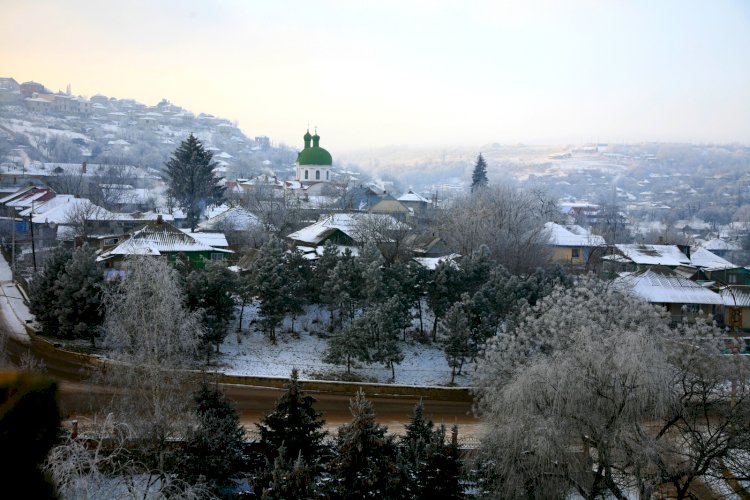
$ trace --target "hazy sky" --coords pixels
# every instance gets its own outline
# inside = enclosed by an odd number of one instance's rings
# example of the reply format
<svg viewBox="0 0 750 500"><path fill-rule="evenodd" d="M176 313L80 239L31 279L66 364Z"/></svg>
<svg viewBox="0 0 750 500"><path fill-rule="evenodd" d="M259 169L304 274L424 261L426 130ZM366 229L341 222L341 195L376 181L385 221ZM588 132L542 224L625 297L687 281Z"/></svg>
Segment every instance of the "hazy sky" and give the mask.
<svg viewBox="0 0 750 500"><path fill-rule="evenodd" d="M317 125L324 146L335 152L397 144L415 146L585 142L678 141L750 143L750 1L633 1L627 0L555 1L322 1L82 1L0 0L0 75L38 81L57 91L70 83L74 94L90 96L97 93L154 104L164 97L195 112L209 112L236 121L248 135L266 134L274 141L300 147L306 124Z"/></svg>

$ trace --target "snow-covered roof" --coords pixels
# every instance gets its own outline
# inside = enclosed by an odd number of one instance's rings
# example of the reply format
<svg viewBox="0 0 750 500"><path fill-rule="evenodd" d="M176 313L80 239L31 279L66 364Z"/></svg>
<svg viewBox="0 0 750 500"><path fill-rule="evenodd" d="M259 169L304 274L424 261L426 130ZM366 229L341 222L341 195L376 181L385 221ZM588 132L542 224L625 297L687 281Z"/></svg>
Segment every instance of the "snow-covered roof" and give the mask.
<svg viewBox="0 0 750 500"><path fill-rule="evenodd" d="M750 307L750 287L746 286L729 285L719 290L719 293L723 300L724 305L735 307Z"/></svg>
<svg viewBox="0 0 750 500"><path fill-rule="evenodd" d="M417 202L429 203L429 201L420 195L410 190L408 192L402 195L397 199L398 201Z"/></svg>
<svg viewBox="0 0 750 500"><path fill-rule="evenodd" d="M615 286L633 295L652 303L702 304L717 305L723 304L722 298L716 293L687 278L678 275L666 269L656 269L650 268L645 271L622 276L614 280Z"/></svg>
<svg viewBox="0 0 750 500"><path fill-rule="evenodd" d="M104 260L112 256L141 255L160 255L164 252L189 252L204 251L232 253L232 251L211 246L195 238L193 234L188 234L168 224L157 222L145 226L131 233L129 238L109 251L102 254L98 260Z"/></svg>
<svg viewBox="0 0 750 500"><path fill-rule="evenodd" d="M737 251L741 249L740 246L734 243L725 241L725 240L718 238L714 238L704 242L702 242L700 246L705 249L711 251Z"/></svg>
<svg viewBox="0 0 750 500"><path fill-rule="evenodd" d="M577 225L567 225L563 226L552 222L547 222L544 226L545 230L549 232L549 244L554 246L569 247L592 247L605 245L606 243L603 237L598 235L594 235L584 228Z"/></svg>
<svg viewBox="0 0 750 500"><path fill-rule="evenodd" d="M356 213L352 214L342 213L329 216L313 224L288 235L289 239L313 245L317 245L337 230L342 232L354 240L359 242L362 231L369 227L378 232L378 228L384 229L409 229L409 227L387 214L364 214Z"/></svg>
<svg viewBox="0 0 750 500"><path fill-rule="evenodd" d="M628 244L627 244L616 244L615 247L625 256L636 264L674 266L683 265L690 265L690 259L675 245Z"/></svg>
<svg viewBox="0 0 750 500"><path fill-rule="evenodd" d="M413 260L418 263L425 268L429 270L435 270L440 263L444 261L448 261L453 262L456 258L460 257L460 254L453 253L445 256L437 257L414 257Z"/></svg>
<svg viewBox="0 0 750 500"><path fill-rule="evenodd" d="M179 229L183 232L194 238L194 239L211 247L228 247L229 245L225 236L224 233L218 232L191 232L190 229Z"/></svg>
<svg viewBox="0 0 750 500"><path fill-rule="evenodd" d="M85 215L85 218L89 220L112 220L112 213L105 209L94 204L89 200L85 198L77 198L72 195L58 195L48 201L34 207L33 215L30 208L20 212L20 216L31 216L32 223L46 223L63 224L68 223L79 214Z"/></svg>
<svg viewBox="0 0 750 500"><path fill-rule="evenodd" d="M734 268L739 267L734 264L718 256L704 248L700 248L691 253L690 261L693 266L697 267L706 268L712 270L717 270Z"/></svg>
<svg viewBox="0 0 750 500"><path fill-rule="evenodd" d="M216 229L218 226L224 229L239 230L245 229L252 225L260 224L260 222L257 216L245 208L239 207L234 207L198 224L198 228L202 230L209 229Z"/></svg>

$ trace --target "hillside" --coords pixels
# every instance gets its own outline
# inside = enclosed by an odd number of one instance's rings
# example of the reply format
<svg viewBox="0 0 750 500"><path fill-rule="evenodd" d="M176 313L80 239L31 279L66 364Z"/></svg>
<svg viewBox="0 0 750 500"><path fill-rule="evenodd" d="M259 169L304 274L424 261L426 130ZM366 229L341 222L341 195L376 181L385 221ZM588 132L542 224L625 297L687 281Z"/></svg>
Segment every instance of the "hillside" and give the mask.
<svg viewBox="0 0 750 500"><path fill-rule="evenodd" d="M192 132L214 153L214 159L220 163L220 172L229 180L265 173L285 175L294 161L297 152L287 147L274 147L266 136L248 137L236 126L226 119L203 113L196 114L172 103L165 99L152 107L131 99L121 99L99 95L92 96L90 100L61 93L35 93L27 99L20 91L5 87L0 89L0 167L8 168L10 164L19 165L31 162L125 164L160 169L176 146Z"/></svg>

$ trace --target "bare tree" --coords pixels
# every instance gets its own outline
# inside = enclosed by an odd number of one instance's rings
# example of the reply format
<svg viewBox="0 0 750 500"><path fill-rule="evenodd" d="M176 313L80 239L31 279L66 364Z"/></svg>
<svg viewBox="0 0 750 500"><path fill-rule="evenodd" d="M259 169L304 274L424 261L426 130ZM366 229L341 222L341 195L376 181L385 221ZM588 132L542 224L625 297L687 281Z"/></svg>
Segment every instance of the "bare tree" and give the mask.
<svg viewBox="0 0 750 500"><path fill-rule="evenodd" d="M547 238L543 227L544 223L559 217L554 202L538 190L522 190L506 185L498 185L488 187L454 200L451 205L435 215L433 223L435 232L445 239L454 252L469 256L482 245L488 246L492 259L514 272L526 272L549 262L549 254L546 246Z"/></svg>
<svg viewBox="0 0 750 500"><path fill-rule="evenodd" d="M171 496L193 499L212 498L209 488L204 484L188 484L175 476L153 468L130 450L135 435L129 425L116 421L110 412L102 421L95 420L79 427L78 420L74 422L74 432L69 439L51 450L43 466L56 485L58 493L64 498L161 498Z"/></svg>
<svg viewBox="0 0 750 500"><path fill-rule="evenodd" d="M194 365L202 332L199 313L187 311L177 272L163 260L147 257L137 257L127 261L127 276L106 298L105 332L104 343L113 358L113 362L108 362L101 376L106 384L121 388L112 398L109 408L119 420L127 423L139 439L143 439L160 462L168 439L183 435L185 426L189 424L191 394L195 387L194 375L184 369Z"/></svg>
<svg viewBox="0 0 750 500"><path fill-rule="evenodd" d="M710 324L684 325L675 330L670 328L664 311L611 289L605 284L586 277L572 289L557 289L524 314L517 325L490 341L476 369L480 409L489 424L481 449L490 489L505 498L535 497L560 498L575 492L586 499L609 495L624 499L628 490L648 499L659 483L671 482L683 498L694 480L720 468L723 460L746 458L748 438L747 422L748 408L748 361L739 357L722 360L712 338L722 333ZM733 380L735 384L734 405L727 389Z"/></svg>

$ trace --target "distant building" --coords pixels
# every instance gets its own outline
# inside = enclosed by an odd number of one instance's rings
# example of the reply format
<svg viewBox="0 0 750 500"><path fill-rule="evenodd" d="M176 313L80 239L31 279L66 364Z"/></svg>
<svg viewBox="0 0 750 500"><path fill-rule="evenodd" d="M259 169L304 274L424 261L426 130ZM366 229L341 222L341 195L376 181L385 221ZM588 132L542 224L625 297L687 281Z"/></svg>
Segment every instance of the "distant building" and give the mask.
<svg viewBox="0 0 750 500"><path fill-rule="evenodd" d="M311 136L308 130L303 137L304 141L304 148L298 155L296 163L296 180L304 184L309 184L321 182L331 182L332 157L330 153L319 145L320 141L320 137L316 131L315 135Z"/></svg>
<svg viewBox="0 0 750 500"><path fill-rule="evenodd" d="M269 137L265 136L256 136L254 139L257 146L261 148L261 150L266 150L270 149L270 141Z"/></svg>
<svg viewBox="0 0 750 500"><path fill-rule="evenodd" d="M21 93L24 98L31 98L34 93L45 94L49 93L45 87L41 84L36 82L28 81L21 84L19 89Z"/></svg>

